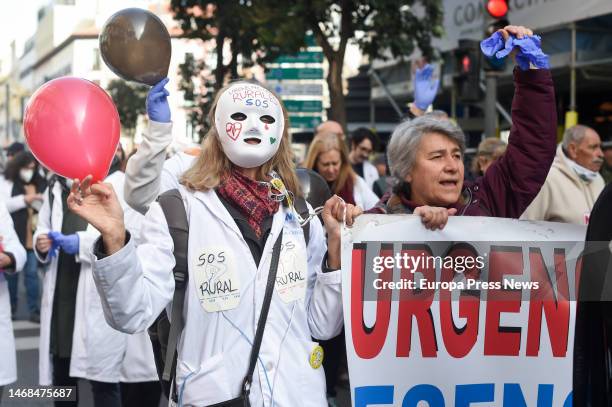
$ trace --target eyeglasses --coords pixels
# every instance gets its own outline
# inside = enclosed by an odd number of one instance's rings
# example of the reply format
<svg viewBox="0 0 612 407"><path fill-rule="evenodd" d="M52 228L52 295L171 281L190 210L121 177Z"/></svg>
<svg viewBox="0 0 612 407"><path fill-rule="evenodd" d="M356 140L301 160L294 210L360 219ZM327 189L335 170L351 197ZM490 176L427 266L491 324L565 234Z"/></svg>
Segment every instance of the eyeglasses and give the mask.
<svg viewBox="0 0 612 407"><path fill-rule="evenodd" d="M357 146L357 149L361 152L365 154L371 154L373 150L372 149L361 146Z"/></svg>

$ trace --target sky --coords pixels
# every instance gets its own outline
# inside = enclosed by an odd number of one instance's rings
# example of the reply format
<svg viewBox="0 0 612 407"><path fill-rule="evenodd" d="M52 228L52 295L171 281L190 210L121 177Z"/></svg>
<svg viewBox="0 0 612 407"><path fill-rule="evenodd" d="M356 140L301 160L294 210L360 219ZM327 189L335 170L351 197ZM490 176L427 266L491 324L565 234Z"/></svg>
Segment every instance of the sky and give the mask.
<svg viewBox="0 0 612 407"><path fill-rule="evenodd" d="M10 46L12 39L16 40L18 57L20 55L24 44L27 39L34 34L36 27L38 9L49 2L51 0L0 0L0 56L10 55Z"/></svg>

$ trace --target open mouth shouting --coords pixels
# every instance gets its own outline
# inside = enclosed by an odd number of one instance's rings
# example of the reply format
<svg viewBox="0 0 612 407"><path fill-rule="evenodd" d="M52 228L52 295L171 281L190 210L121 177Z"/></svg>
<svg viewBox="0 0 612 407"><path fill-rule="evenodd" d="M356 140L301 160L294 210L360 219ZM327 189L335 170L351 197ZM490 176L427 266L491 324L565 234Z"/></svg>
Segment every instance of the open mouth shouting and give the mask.
<svg viewBox="0 0 612 407"><path fill-rule="evenodd" d="M442 180L439 182L443 187L448 188L456 188L458 184L458 181L456 180Z"/></svg>

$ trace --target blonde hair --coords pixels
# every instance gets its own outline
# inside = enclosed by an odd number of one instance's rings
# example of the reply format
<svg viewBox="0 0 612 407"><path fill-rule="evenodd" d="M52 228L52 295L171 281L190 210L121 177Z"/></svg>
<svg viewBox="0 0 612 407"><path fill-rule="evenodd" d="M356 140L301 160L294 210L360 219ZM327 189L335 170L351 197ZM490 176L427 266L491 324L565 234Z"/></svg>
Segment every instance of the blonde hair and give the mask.
<svg viewBox="0 0 612 407"><path fill-rule="evenodd" d="M206 191L216 188L231 171L233 164L224 153L215 124L215 111L221 95L230 87L237 84L247 84L251 82L241 81L230 83L221 89L217 94L208 115L209 122L211 125L201 145L201 152L192 167L184 173L181 181L188 189L196 191ZM272 170L276 171L283 181L287 189L296 195L301 197L301 191L292 160L291 141L289 131L289 122L287 110L279 97L272 91L267 89L279 100L283 114L285 125L278 151L270 160L259 167L256 178L264 181Z"/></svg>
<svg viewBox="0 0 612 407"><path fill-rule="evenodd" d="M320 155L330 151L335 150L339 152L341 157L341 163L338 177L333 183L331 188L332 192L336 194L343 190L347 182L351 182L354 184L356 176L348 159L348 149L341 136L334 133L324 133L316 136L310 144L304 166L317 172L316 165Z"/></svg>

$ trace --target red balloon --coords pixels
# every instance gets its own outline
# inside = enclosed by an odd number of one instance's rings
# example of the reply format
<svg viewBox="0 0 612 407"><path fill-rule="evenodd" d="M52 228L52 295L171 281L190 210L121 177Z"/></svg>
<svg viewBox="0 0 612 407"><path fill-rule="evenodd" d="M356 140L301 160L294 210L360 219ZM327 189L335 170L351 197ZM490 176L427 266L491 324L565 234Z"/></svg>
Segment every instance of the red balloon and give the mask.
<svg viewBox="0 0 612 407"><path fill-rule="evenodd" d="M120 124L118 113L110 96L101 88L88 80L72 77L62 77L45 83L33 94L26 109L24 121L25 138L33 154L44 166L60 175L70 179L77 178L81 180L88 175L92 174L94 182L102 180L106 177L119 142Z"/></svg>

